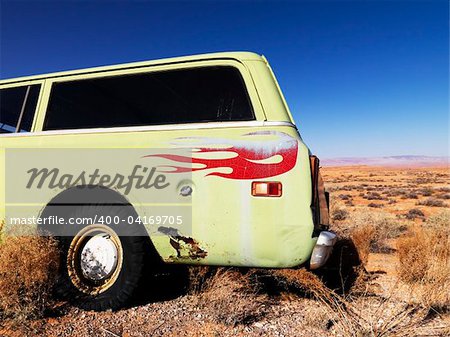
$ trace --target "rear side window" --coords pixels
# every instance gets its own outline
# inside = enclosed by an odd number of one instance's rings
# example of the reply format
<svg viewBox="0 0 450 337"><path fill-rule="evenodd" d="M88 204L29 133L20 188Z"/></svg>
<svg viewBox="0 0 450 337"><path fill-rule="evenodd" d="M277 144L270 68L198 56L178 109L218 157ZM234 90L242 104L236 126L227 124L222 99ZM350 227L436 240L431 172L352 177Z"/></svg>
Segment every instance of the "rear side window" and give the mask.
<svg viewBox="0 0 450 337"><path fill-rule="evenodd" d="M13 133L17 131L20 132L29 132L31 129L39 95L40 85L34 85L0 89L0 133Z"/></svg>
<svg viewBox="0 0 450 337"><path fill-rule="evenodd" d="M82 128L98 128L153 125L221 121L240 121L253 120L254 116L244 82L237 68L226 66L206 67L120 76L55 83L52 88L43 130L73 129Z"/></svg>

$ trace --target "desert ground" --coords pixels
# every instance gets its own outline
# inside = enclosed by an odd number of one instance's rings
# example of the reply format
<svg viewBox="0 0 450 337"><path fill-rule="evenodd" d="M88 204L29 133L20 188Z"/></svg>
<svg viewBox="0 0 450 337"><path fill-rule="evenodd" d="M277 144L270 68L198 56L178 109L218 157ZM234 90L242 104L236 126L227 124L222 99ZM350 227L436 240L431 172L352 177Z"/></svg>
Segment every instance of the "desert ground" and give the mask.
<svg viewBox="0 0 450 337"><path fill-rule="evenodd" d="M340 239L327 269L314 273L303 268L288 270L272 270L225 268L160 268L159 272L146 277L146 288L132 306L116 312L86 312L51 298L51 294L46 295L22 282L15 289L3 290L7 277L17 277L18 273L5 272L5 261L13 255L6 239L0 249L0 336L162 336L450 336L450 171L448 167L424 168L408 168L357 166L323 168L322 173L331 198L332 229L339 234ZM40 259L38 264L42 269L45 259ZM31 261L29 268L36 268Z"/></svg>

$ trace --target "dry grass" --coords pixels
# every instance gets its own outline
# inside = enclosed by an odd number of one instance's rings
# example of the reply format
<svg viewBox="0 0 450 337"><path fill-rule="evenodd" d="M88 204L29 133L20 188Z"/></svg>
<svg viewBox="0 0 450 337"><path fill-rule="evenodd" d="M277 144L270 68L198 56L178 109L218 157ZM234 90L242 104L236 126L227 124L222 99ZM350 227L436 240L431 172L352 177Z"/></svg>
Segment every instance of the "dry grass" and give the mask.
<svg viewBox="0 0 450 337"><path fill-rule="evenodd" d="M0 318L11 318L19 321L28 318L32 318L41 317L52 302L51 297L51 292L53 283L57 274L59 254L56 241L48 237L42 237L35 235L19 236L9 235L4 237L2 233L2 240L0 246Z"/></svg>
<svg viewBox="0 0 450 337"><path fill-rule="evenodd" d="M267 307L270 301L267 295L258 293L258 284L252 281L250 275L233 268L212 268L204 267L195 278L191 273L191 281L194 285L193 291L199 291L196 298L197 304L202 308L202 312L207 312L214 322L234 326L241 324L247 324L256 321L260 318L265 315Z"/></svg>
<svg viewBox="0 0 450 337"><path fill-rule="evenodd" d="M418 310L414 307L402 306L393 308L391 298L383 299L373 299L369 296L363 296L359 297L360 301L353 301L349 298L343 297L326 287L318 277L305 269L285 269L283 270L271 270L270 273L279 283L286 284L291 288L297 289L309 295L321 304L319 314L323 321L325 318L330 322L327 323L339 335L347 337L381 336L411 336L422 326L426 319L427 313L425 310ZM317 317L318 311L314 310L310 313L316 316L304 319L311 325L312 320ZM324 321L322 322L315 327L323 327ZM369 314L367 308L374 308Z"/></svg>
<svg viewBox="0 0 450 337"><path fill-rule="evenodd" d="M371 251L371 247L375 239L376 233L376 228L372 223L367 223L360 226L354 228L350 234L351 238L357 249L360 260L364 266L367 264L369 255Z"/></svg>
<svg viewBox="0 0 450 337"><path fill-rule="evenodd" d="M417 226L411 229L407 236L398 241L398 254L399 260L398 275L401 280L411 285L413 291L416 295L421 305L427 308L431 308L437 311L450 311L450 230L448 225L450 222L450 212L446 212L437 216L429 218L424 226Z"/></svg>
<svg viewBox="0 0 450 337"><path fill-rule="evenodd" d="M374 227L376 232L375 234L377 240L381 240L397 238L401 234L405 231L406 227L404 223L391 214L386 212L380 211L372 211L365 209L367 210L354 212L348 222L349 228L357 228L366 225L370 225Z"/></svg>
<svg viewBox="0 0 450 337"><path fill-rule="evenodd" d="M202 289L196 294L203 313L208 313L214 322L229 325L247 324L256 321L265 315L269 305L281 299L297 300L298 296L311 298L325 305L322 309L329 308L325 311L328 316L333 312L332 317L338 315L340 320L347 320L349 314L347 310L348 304L345 299L326 287L319 277L305 269L259 269L241 270L233 268L206 268L193 275L193 281L196 289ZM321 327L327 322L320 322Z"/></svg>
<svg viewBox="0 0 450 337"><path fill-rule="evenodd" d="M381 211L355 210L344 222L333 227L341 237L346 237L351 239L354 243L358 251L360 258L364 265L367 263L367 259L370 253L387 252L391 250L389 246L389 240L397 238L406 231L408 224L389 213Z"/></svg>
<svg viewBox="0 0 450 337"><path fill-rule="evenodd" d="M400 239L397 246L397 251L400 263L398 270L399 277L404 281L410 283L419 282L424 279L429 267L429 265L431 250L428 246L433 239L428 231L426 231L421 228L416 228L410 232L410 236Z"/></svg>
<svg viewBox="0 0 450 337"><path fill-rule="evenodd" d="M211 277L217 272L217 268L212 267L208 266L193 266L188 268L189 278L188 293L195 295L200 293L205 290Z"/></svg>
<svg viewBox="0 0 450 337"><path fill-rule="evenodd" d="M5 223L4 221L0 221L0 245L1 245L4 239L4 235Z"/></svg>
<svg viewBox="0 0 450 337"><path fill-rule="evenodd" d="M304 269L292 269L266 270L254 269L242 272L236 269L219 268L214 272L207 272L210 276L202 287L204 292L199 294L201 300L203 312L211 316L216 323L223 323L228 325L245 324L262 317L265 312L264 306L270 305L268 292L273 292L274 287L281 291L281 297L290 301L295 301L306 296L320 305L308 310L302 319L303 324L325 331L332 329L337 334L343 336L410 336L422 325L426 317L426 311L417 309L413 307L401 306L393 308L391 299L375 299L363 296L359 297L360 301L356 302L348 298L339 295L325 286L318 276ZM210 335L220 335L222 329L215 325ZM367 308L371 308L372 312L368 313Z"/></svg>

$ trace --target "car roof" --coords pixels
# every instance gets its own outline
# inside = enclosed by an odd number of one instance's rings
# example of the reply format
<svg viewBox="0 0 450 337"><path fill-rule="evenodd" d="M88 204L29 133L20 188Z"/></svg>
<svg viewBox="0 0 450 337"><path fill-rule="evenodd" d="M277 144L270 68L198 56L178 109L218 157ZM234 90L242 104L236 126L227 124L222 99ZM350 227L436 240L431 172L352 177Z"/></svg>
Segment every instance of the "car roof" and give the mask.
<svg viewBox="0 0 450 337"><path fill-rule="evenodd" d="M51 78L71 75L92 73L131 68L136 68L150 66L197 61L205 60L224 59L232 59L240 61L249 60L257 60L262 61L265 57L252 52L222 52L218 53L211 53L185 56L144 61L120 64L96 67L50 73L29 76L5 79L0 80L0 84L6 84Z"/></svg>

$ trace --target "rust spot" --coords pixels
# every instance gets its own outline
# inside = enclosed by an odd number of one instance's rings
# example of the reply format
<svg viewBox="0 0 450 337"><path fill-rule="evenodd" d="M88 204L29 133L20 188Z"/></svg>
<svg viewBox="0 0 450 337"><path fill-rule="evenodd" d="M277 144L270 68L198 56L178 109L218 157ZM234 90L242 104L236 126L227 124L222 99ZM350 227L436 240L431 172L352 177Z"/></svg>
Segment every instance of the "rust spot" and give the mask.
<svg viewBox="0 0 450 337"><path fill-rule="evenodd" d="M207 257L207 252L201 248L198 242L194 239L190 237L183 236L179 233L177 229L170 227L159 227L158 231L164 234L169 236L170 243L172 247L176 250L177 258L201 259Z"/></svg>

